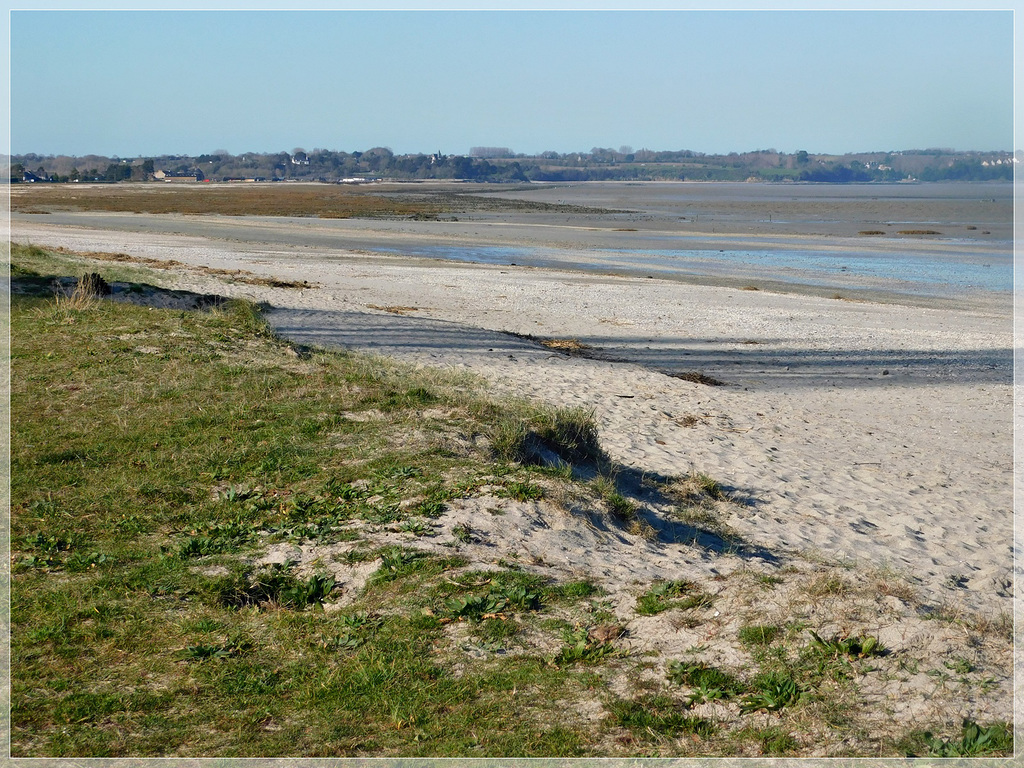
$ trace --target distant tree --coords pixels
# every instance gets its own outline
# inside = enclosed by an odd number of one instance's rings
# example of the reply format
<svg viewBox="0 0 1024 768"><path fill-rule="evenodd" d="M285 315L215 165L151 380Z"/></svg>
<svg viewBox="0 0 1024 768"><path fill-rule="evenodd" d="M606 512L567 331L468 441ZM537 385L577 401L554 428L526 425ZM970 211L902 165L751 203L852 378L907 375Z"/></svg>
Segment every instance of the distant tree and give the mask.
<svg viewBox="0 0 1024 768"><path fill-rule="evenodd" d="M799 164L805 164L809 162L809 156L807 151L801 150L796 153L796 162Z"/></svg>
<svg viewBox="0 0 1024 768"><path fill-rule="evenodd" d="M103 175L103 179L110 182L114 182L123 181L131 178L132 169L130 165L118 162L114 163L110 163Z"/></svg>

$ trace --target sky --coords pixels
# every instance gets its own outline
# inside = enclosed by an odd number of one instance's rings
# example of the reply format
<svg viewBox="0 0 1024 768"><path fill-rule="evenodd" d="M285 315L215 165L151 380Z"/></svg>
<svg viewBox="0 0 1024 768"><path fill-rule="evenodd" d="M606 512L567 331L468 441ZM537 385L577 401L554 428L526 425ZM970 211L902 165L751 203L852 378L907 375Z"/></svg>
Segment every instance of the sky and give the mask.
<svg viewBox="0 0 1024 768"><path fill-rule="evenodd" d="M898 10L806 11L767 10L537 11L454 10L166 11L13 10L10 15L10 149L12 153L140 156L305 149L362 150L384 145L397 153L467 154L475 146L501 146L518 153L587 151L600 147L729 153L771 148L786 152L836 153L942 147L963 150L1012 150L1014 145L1014 15L1004 7L993 11Z"/></svg>

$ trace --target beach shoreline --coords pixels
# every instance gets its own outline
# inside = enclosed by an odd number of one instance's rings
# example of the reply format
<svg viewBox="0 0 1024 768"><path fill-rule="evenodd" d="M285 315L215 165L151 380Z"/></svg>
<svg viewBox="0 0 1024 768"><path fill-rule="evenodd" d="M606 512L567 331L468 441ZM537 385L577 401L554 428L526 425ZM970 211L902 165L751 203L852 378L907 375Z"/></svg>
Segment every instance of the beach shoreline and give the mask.
<svg viewBox="0 0 1024 768"><path fill-rule="evenodd" d="M269 305L268 320L286 339L386 354L415 364L467 370L483 378L497 395L534 397L559 406L579 406L594 410L603 445L614 461L640 471L679 476L694 470L707 473L745 500L726 522L738 534L766 548L890 570L905 576L929 596L929 602L993 616L1010 613L1012 587L1012 317L1002 306L910 306L694 284L651 278L600 275L521 266L471 264L282 244L265 232L288 234L274 221L242 242L175 232L178 222L162 218L163 232L141 227L137 231L45 225L14 217L13 241L80 251L120 252L139 257L249 272L308 284L301 288L278 288L223 281L180 266L171 271L175 287L237 296ZM571 357L523 338L578 340L592 354ZM676 377L695 372L726 383L715 387Z"/></svg>

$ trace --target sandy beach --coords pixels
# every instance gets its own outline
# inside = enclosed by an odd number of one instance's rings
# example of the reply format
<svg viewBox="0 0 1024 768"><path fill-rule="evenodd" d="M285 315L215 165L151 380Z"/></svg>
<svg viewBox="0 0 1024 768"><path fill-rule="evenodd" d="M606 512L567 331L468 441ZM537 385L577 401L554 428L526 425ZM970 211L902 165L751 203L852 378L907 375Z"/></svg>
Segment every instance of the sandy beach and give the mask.
<svg viewBox="0 0 1024 768"><path fill-rule="evenodd" d="M275 288L220 281L182 267L168 274L175 287L244 297L269 305L267 317L278 332L297 343L366 350L423 365L467 370L483 378L493 392L594 409L602 444L613 460L642 472L679 476L694 470L711 475L744 503L731 505L730 528L770 551L895 571L919 586L934 604L953 605L993 617L1010 612L1012 588L1012 326L1008 300L965 301L852 301L795 290L787 292L537 267L464 263L387 254L333 244L322 222L311 220L226 221L222 218L95 214L14 215L12 240L79 251L115 252L309 282L306 288ZM377 243L424 236L414 223L358 222L342 224ZM462 222L461 238L496 238L509 221ZM537 343L538 339L573 339L583 345L583 355L567 355ZM722 383L716 387L677 377L695 372ZM551 224L550 239L566 238L572 231Z"/></svg>

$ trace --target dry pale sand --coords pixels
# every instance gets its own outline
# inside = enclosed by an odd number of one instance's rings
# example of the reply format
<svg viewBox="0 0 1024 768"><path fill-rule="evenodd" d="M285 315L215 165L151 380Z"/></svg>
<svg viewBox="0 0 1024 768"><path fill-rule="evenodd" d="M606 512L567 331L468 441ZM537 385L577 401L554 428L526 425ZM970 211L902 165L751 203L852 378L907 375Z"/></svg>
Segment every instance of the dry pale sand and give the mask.
<svg viewBox="0 0 1024 768"><path fill-rule="evenodd" d="M497 394L535 397L559 405L581 405L595 410L603 446L615 461L640 471L680 476L694 470L710 474L746 503L729 505L729 526L769 553L792 553L895 571L916 583L933 604L951 604L993 617L1010 613L1012 588L1012 332L1010 311L882 304L542 269L477 265L382 256L331 248L220 240L175 233L171 224L161 232L46 225L37 217L14 218L13 240L82 251L113 251L310 282L303 290L215 282L210 277L179 270L172 277L176 287L242 296L270 304L269 321L285 336L299 342L368 350L418 364L468 370L483 377ZM505 332L545 338L572 338L592 347L592 357L568 356ZM681 372L701 372L726 383L712 387L669 376Z"/></svg>

